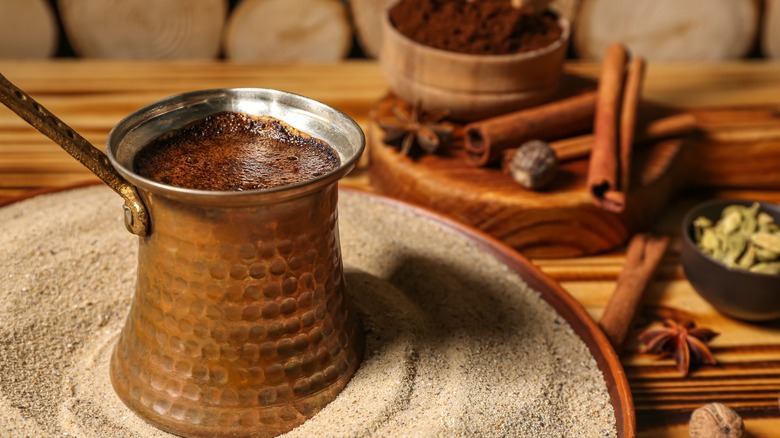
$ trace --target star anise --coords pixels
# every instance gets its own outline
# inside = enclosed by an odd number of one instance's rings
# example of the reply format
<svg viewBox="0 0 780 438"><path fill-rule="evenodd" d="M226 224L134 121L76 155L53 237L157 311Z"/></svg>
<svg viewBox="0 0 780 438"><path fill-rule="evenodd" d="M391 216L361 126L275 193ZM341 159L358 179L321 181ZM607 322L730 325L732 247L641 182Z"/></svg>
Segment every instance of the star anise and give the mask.
<svg viewBox="0 0 780 438"><path fill-rule="evenodd" d="M706 364L715 365L717 361L706 344L719 334L709 329L696 327L693 321L681 323L668 318L663 321L663 327L653 326L648 328L639 335L639 340L644 346L641 352L648 353L672 355L676 361L677 367L683 377L687 376L692 364Z"/></svg>
<svg viewBox="0 0 780 438"><path fill-rule="evenodd" d="M443 120L447 117L447 111L423 112L419 105L413 105L411 110L402 104L394 104L391 109L392 115L378 119L378 124L385 133L384 143L389 144L400 142L401 153L408 156L416 143L425 153L433 153L447 140L454 130L454 125Z"/></svg>

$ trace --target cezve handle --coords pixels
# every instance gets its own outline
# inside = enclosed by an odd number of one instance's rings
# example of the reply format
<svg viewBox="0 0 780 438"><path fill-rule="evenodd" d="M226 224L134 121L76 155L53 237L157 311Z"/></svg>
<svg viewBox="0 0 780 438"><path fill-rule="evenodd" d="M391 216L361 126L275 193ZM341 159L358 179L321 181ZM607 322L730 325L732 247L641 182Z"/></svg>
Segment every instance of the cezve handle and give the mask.
<svg viewBox="0 0 780 438"><path fill-rule="evenodd" d="M142 237L147 235L149 222L148 213L134 186L121 176L111 165L106 155L28 95L0 74L0 101L29 124L61 146L67 152L88 168L112 189L124 198L124 218L127 229L132 233Z"/></svg>

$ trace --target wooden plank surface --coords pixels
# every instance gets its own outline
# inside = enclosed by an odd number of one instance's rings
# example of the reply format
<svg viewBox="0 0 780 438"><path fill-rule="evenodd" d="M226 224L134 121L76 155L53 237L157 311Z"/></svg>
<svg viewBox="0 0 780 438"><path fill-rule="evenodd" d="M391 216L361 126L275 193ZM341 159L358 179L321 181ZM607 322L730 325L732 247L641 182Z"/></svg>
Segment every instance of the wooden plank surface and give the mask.
<svg viewBox="0 0 780 438"><path fill-rule="evenodd" d="M309 96L341 109L367 128L369 109L387 90L376 62L352 62L339 64L272 66L245 64L181 62L171 63L137 63L93 61L0 62L0 72L28 92L100 148L112 126L135 109L169 95L197 89L229 87L263 87L281 89ZM723 401L737 408L746 419L747 429L752 437L776 436L780 423L777 399L780 392L780 324L746 324L719 315L690 288L679 266L679 239L674 242L647 297L645 316L673 313L689 315L700 324L722 333L711 344L721 365L699 369L685 380L676 376L670 360L639 354L635 344L630 344L623 360L634 393L641 437L687 437L686 420L693 408L710 401ZM650 65L645 96L657 102L671 106L690 107L756 104L780 106L780 63L742 63L711 65ZM74 160L4 107L0 109L0 202L42 188L64 186L95 179ZM535 261L544 271L559 282L598 319L611 293L624 259L621 251L594 257ZM767 200L780 203L780 191L724 191L714 192L695 192L676 199L663 215L656 229L676 236L683 213L696 202L715 196L724 196ZM364 164L345 181L345 185L370 190ZM599 68L592 64L575 64L567 67L571 72L594 77Z"/></svg>

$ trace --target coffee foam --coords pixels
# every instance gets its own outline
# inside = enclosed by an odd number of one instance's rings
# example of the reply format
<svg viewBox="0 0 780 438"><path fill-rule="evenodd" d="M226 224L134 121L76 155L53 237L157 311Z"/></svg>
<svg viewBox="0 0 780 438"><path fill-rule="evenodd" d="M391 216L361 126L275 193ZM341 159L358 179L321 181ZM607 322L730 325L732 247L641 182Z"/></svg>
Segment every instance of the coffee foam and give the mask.
<svg viewBox="0 0 780 438"><path fill-rule="evenodd" d="M134 161L134 169L139 175L167 185L201 190L220 191L239 191L280 187L310 180L335 170L340 164L339 156L333 148L323 141L301 132L282 121L268 116L256 116L233 112L221 112L194 122L182 128L165 134L151 142L139 152Z"/></svg>

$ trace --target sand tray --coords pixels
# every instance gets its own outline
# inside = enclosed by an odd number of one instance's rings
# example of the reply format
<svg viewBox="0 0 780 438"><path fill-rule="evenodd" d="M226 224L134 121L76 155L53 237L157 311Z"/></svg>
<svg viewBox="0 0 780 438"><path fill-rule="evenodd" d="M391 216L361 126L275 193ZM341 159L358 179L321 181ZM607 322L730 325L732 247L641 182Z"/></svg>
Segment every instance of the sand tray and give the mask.
<svg viewBox="0 0 780 438"><path fill-rule="evenodd" d="M346 270L347 291L366 327L366 358L355 376L339 397L308 422L291 432L289 436L390 436L422 434L432 436L634 436L634 413L626 379L618 360L603 334L578 303L521 256L484 234L400 202L352 191L342 191L339 205L341 242ZM108 378L108 360L128 310L135 279L136 238L123 229L120 198L102 185L42 196L1 208L0 271L5 286L0 293L0 368L0 436L169 436L138 419L114 394Z"/></svg>

